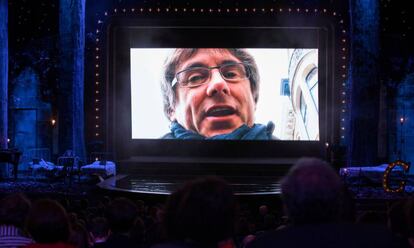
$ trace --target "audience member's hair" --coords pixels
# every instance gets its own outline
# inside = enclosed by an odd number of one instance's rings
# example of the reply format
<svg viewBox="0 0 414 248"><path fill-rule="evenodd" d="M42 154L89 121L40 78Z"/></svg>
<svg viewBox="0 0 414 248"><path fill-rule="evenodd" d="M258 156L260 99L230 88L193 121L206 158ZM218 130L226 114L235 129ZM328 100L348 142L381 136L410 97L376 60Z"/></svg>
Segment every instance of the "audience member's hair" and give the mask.
<svg viewBox="0 0 414 248"><path fill-rule="evenodd" d="M107 219L103 217L96 217L94 218L93 218L90 224L90 228L89 229L92 234L94 237L95 238L101 238L109 236L109 225Z"/></svg>
<svg viewBox="0 0 414 248"><path fill-rule="evenodd" d="M206 177L189 182L175 192L171 195L167 204L165 214L165 223L166 233L169 239L174 240L182 240L180 241L190 240L200 245L213 245L222 240L230 238L234 232L236 205L236 201L231 188L225 181L216 177Z"/></svg>
<svg viewBox="0 0 414 248"><path fill-rule="evenodd" d="M68 243L72 244L73 245L78 248L88 248L91 242L88 232L83 224L82 224L78 222L71 225L71 230L69 239Z"/></svg>
<svg viewBox="0 0 414 248"><path fill-rule="evenodd" d="M68 240L70 232L69 226L69 222L67 214L64 208L57 202L53 200L46 199L42 199L35 202L30 210L27 218L26 227L28 231L36 242L41 243L50 243L65 242Z"/></svg>
<svg viewBox="0 0 414 248"><path fill-rule="evenodd" d="M126 198L117 198L109 204L106 210L106 217L108 220L110 228L113 233L126 233L130 231L134 224L138 215L138 211L136 205L130 200Z"/></svg>
<svg viewBox="0 0 414 248"><path fill-rule="evenodd" d="M27 215L30 209L31 205L30 201L22 194L18 193L19 194L12 194L7 196L0 200L0 224L7 225L12 225L16 227L21 228L24 226L24 222Z"/></svg>
<svg viewBox="0 0 414 248"><path fill-rule="evenodd" d="M340 177L328 163L316 158L302 158L293 166L283 180L281 185L282 191L282 197L286 207L287 213L293 224L318 223L338 221L341 216L341 209L343 193L343 186Z"/></svg>

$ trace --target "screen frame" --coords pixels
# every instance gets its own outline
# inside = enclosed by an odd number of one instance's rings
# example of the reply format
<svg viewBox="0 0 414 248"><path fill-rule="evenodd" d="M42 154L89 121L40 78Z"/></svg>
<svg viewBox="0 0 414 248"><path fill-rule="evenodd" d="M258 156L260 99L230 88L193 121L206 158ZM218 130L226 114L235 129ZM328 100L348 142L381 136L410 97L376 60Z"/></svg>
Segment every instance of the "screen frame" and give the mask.
<svg viewBox="0 0 414 248"><path fill-rule="evenodd" d="M332 27L323 22L314 21L309 23L306 19L293 21L288 25L271 23L265 18L257 18L254 23L247 18L222 17L211 20L200 18L121 18L112 20L107 27L107 38L108 42L107 53L107 93L108 97L107 106L107 149L114 152L117 159L126 159L137 156L169 157L240 158L290 158L308 156L327 158L327 146L335 136L336 108L334 85L333 61L334 47ZM202 47L209 48L215 47L266 48L318 48L319 118L320 141L258 141L250 140L230 141L226 140L210 141L184 140L138 139L131 139L131 106L130 91L130 51L131 47L140 48ZM254 45L251 37L255 37L257 41ZM198 39L197 43L192 39L195 35ZM157 41L155 46L153 40Z"/></svg>

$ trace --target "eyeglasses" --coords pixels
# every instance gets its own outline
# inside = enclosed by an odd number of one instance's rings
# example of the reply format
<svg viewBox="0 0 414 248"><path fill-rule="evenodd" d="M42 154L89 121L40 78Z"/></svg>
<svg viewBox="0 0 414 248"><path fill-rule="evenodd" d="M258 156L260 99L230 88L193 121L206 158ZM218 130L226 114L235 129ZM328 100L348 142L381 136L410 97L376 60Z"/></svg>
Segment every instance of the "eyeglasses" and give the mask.
<svg viewBox="0 0 414 248"><path fill-rule="evenodd" d="M218 66L210 67L194 67L186 69L177 73L172 83L172 87L176 86L177 82L180 87L186 87L188 88L197 87L204 84L208 82L211 76L211 70L217 68L219 71L223 79L229 82L237 82L241 80L246 79L250 77L249 72L246 68L244 63L234 63L230 64L226 64Z"/></svg>

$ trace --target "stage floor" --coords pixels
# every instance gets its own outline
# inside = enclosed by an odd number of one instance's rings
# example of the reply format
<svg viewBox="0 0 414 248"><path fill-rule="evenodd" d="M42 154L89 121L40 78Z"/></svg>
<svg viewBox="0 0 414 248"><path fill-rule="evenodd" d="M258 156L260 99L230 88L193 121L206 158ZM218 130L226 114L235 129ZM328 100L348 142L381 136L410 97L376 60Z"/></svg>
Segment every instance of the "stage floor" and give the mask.
<svg viewBox="0 0 414 248"><path fill-rule="evenodd" d="M120 174L115 177L109 178L102 182L98 183L98 186L107 190L122 191L134 193L155 194L167 195L174 191L178 187L187 181L194 178L190 176L145 176ZM262 177L258 178L246 177L222 177L231 184L236 195L271 195L280 194L280 188L279 179Z"/></svg>

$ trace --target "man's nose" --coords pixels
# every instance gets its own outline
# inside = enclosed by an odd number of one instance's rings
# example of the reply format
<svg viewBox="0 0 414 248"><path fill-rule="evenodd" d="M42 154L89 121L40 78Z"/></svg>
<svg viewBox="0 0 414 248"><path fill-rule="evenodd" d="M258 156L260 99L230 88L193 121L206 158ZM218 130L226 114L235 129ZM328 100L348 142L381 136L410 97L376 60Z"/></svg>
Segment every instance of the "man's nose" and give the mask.
<svg viewBox="0 0 414 248"><path fill-rule="evenodd" d="M218 69L217 68L211 70L211 76L209 82L208 81L207 94L208 96L212 96L215 94L219 93L226 94L230 94L230 90L229 86L227 82L222 76Z"/></svg>

